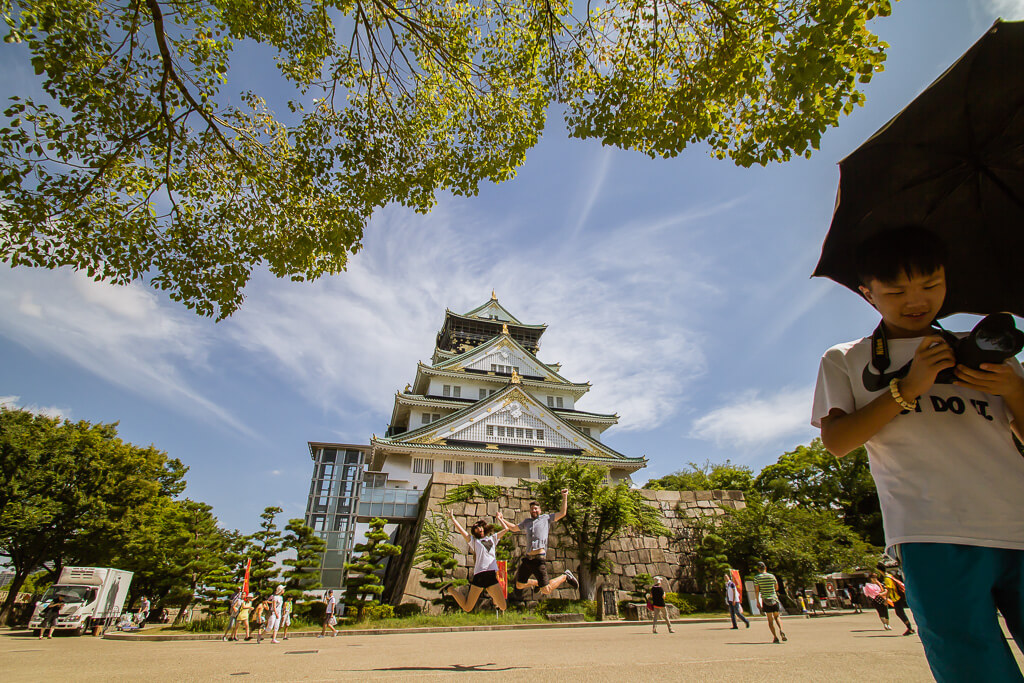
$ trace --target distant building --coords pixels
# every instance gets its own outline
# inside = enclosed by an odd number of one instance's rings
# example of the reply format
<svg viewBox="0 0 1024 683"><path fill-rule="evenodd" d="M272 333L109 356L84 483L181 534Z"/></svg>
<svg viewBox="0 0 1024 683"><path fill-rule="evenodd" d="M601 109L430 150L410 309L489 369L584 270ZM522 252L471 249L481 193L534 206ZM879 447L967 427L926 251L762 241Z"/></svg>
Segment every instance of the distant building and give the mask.
<svg viewBox="0 0 1024 683"><path fill-rule="evenodd" d="M435 472L532 480L543 478L542 468L562 456L608 466L610 479L631 481L630 475L646 465L646 459L623 455L601 442L601 433L618 422L618 415L577 410L576 404L590 389L590 383L575 383L559 374L560 364L542 362L537 355L546 325L522 323L504 308L493 293L490 300L463 315L447 310L429 364L418 363L414 380L396 395L390 424L384 436L373 436L367 446L309 442L314 469L305 521L329 544L322 564L322 583L326 589L343 586L343 567L355 542L355 522L381 516L396 524L415 524L420 496Z"/></svg>

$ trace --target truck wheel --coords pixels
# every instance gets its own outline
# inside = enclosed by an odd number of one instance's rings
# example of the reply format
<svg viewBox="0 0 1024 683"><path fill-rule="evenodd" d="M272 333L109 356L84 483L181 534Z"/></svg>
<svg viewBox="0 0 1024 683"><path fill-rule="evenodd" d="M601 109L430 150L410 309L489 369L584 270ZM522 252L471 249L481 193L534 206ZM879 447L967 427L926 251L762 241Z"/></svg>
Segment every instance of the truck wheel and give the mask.
<svg viewBox="0 0 1024 683"><path fill-rule="evenodd" d="M77 637L83 635L85 628L84 624L73 629L73 635Z"/></svg>

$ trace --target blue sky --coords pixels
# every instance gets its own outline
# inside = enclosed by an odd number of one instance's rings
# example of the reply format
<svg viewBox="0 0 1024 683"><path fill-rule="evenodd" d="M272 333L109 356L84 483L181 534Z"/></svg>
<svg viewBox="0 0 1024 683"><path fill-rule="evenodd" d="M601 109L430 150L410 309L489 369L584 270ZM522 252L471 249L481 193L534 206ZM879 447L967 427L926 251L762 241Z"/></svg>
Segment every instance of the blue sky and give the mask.
<svg viewBox="0 0 1024 683"><path fill-rule="evenodd" d="M390 207L375 216L347 273L303 285L257 273L240 313L221 323L197 317L146 286L107 287L69 270L0 269L0 402L79 420L120 423L120 436L138 445L152 444L189 465L187 495L211 504L223 525L252 532L266 505L281 505L284 519L303 516L310 475L308 440L364 443L387 428L394 392L412 380L417 360L428 360L446 307L464 313L497 293L503 305L523 321L548 323L539 357L561 363L563 376L595 386L579 407L622 415L605 439L616 450L651 460L638 484L695 462L731 460L758 469L816 434L809 424L811 394L820 356L827 346L870 333L878 318L857 296L827 280L809 280L831 217L839 175L837 163L904 106L982 35L996 17L1024 19L1024 0L904 0L872 27L890 46L886 68L866 89L867 103L826 134L814 158L749 170L711 159L699 145L668 161L567 138L556 114L514 181L486 187L474 198L443 197L428 216ZM5 46L0 86L8 95L23 91L28 73ZM953 318L950 329L969 327L972 320Z"/></svg>

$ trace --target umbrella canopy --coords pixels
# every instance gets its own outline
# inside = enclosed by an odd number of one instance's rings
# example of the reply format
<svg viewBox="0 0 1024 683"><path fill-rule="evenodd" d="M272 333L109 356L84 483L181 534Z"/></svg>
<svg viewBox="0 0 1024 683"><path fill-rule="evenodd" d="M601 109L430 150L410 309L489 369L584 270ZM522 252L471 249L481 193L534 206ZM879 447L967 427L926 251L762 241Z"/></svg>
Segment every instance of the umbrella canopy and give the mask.
<svg viewBox="0 0 1024 683"><path fill-rule="evenodd" d="M879 230L921 224L941 236L950 255L947 270L948 295L939 317L959 312L984 314L1003 310L1024 317L1024 22L997 22L975 45L901 112L840 163L840 182L833 219L814 276L825 276L857 292L858 282L854 261L857 245Z"/></svg>

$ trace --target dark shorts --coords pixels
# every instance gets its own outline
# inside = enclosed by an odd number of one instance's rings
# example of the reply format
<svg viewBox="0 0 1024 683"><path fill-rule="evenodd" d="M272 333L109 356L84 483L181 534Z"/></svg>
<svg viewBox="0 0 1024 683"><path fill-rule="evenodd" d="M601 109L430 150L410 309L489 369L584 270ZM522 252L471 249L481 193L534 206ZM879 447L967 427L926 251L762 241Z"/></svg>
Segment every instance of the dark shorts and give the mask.
<svg viewBox="0 0 1024 683"><path fill-rule="evenodd" d="M532 577L536 577L538 589L545 586L549 583L545 556L537 557L526 557L522 559L519 565L515 577L516 584L524 584Z"/></svg>
<svg viewBox="0 0 1024 683"><path fill-rule="evenodd" d="M476 574L472 577L471 585L486 589L491 586L499 584L496 571L490 570L492 571L483 571Z"/></svg>
<svg viewBox="0 0 1024 683"><path fill-rule="evenodd" d="M776 602L770 603L766 601L763 601L763 606L762 611L765 613L776 613L780 612L780 603Z"/></svg>

